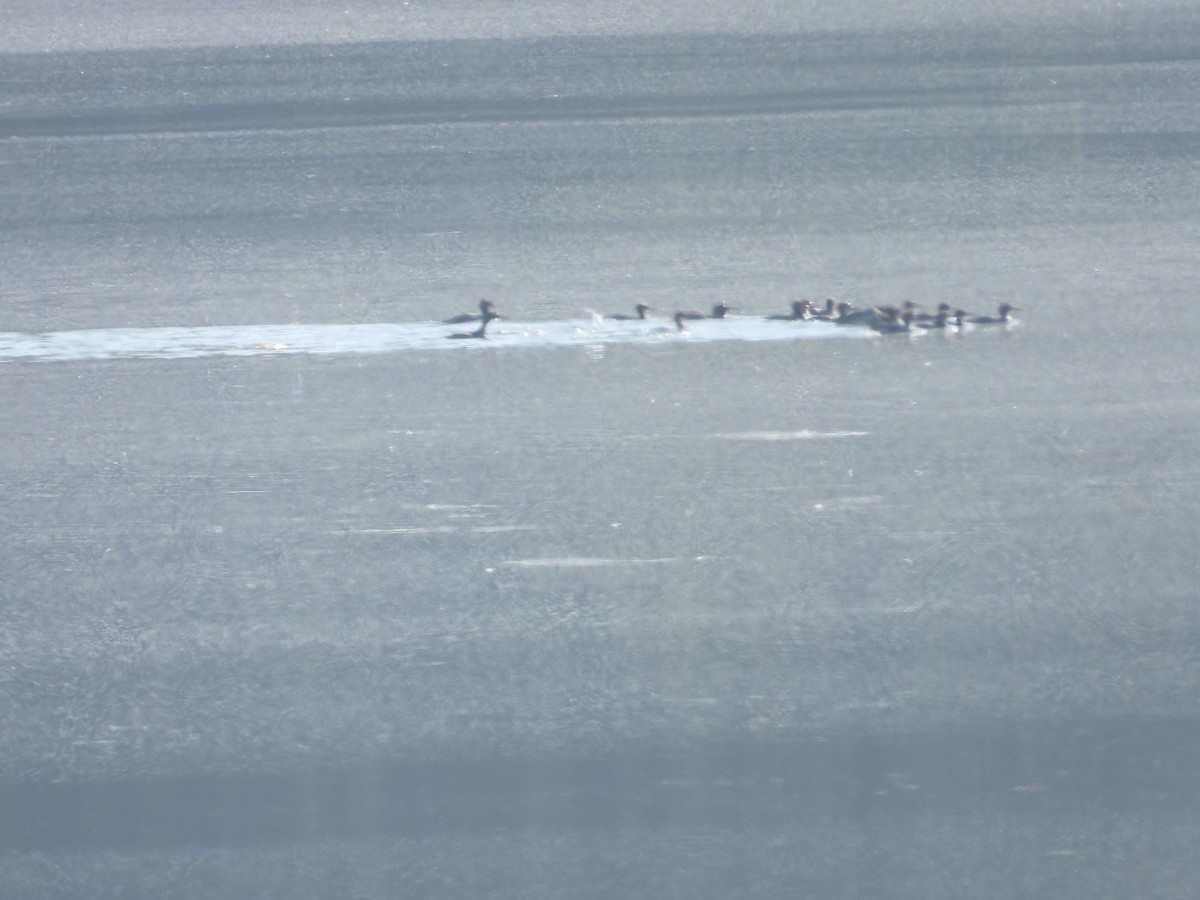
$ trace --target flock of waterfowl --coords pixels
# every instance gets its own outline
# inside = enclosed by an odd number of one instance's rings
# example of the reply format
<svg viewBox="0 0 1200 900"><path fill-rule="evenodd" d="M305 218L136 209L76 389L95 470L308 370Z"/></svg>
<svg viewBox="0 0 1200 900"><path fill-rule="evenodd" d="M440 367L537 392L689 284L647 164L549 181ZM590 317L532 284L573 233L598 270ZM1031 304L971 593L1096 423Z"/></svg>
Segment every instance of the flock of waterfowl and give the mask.
<svg viewBox="0 0 1200 900"><path fill-rule="evenodd" d="M1013 321L1012 313L1020 309L1008 303L1000 304L997 316L974 315L960 308L953 308L947 303L940 303L935 312L923 311L920 305L910 300L899 307L889 306L856 307L848 303L828 299L822 309L806 299L791 302L791 312L764 316L767 321L787 321L827 322L835 325L865 327L882 334L905 333L918 329L960 329L967 325L1008 325ZM481 323L474 331L448 334L447 339L482 339L486 337L486 328L491 321L502 317L496 312L492 300L480 300L478 313L464 313L444 320L444 324ZM737 308L718 302L708 314L696 311L678 311L672 317L678 331L686 331L685 320L722 319ZM645 320L652 307L639 302L633 315L616 313L605 317L617 321Z"/></svg>

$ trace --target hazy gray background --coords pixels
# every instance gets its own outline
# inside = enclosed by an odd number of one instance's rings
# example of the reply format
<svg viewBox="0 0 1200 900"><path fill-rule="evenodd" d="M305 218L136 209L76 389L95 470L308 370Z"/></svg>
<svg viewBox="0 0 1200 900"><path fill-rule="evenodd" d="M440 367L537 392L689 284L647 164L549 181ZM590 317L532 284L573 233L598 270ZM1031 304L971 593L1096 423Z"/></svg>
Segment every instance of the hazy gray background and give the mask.
<svg viewBox="0 0 1200 900"><path fill-rule="evenodd" d="M8 34L0 110L0 376L5 416L0 455L0 881L15 897L633 897L1188 897L1196 894L1200 499L1197 268L1200 210L1197 20L1183 9L997 10L893 9L887 17L808 19L789 6L621 16L615 7L505 7L503 23L474 6L415 12L415 25L253 4L184 27L186 7L30 10ZM1014 328L856 340L754 320L802 296L1024 307ZM437 321L484 295L510 316L487 343L447 342ZM655 334L672 311L723 300L740 307L737 323L698 322L691 336ZM593 318L645 299L656 320L629 328ZM366 345L338 346L349 325Z"/></svg>
<svg viewBox="0 0 1200 900"><path fill-rule="evenodd" d="M1165 0L1080 2L934 2L916 3L876 0L835 3L781 0L752 0L737 5L706 0L652 4L612 1L580 3L563 0L516 0L497 4L472 0L402 0L396 3L322 2L257 3L246 0L221 0L201 6L169 0L118 0L101 6L82 0L41 3L34 0L11 0L7 7L8 24L0 48L12 52L79 49L312 43L463 38L507 38L556 35L661 33L665 32L778 33L832 29L895 29L963 26L999 27L1034 24L1052 28L1083 21L1132 25L1189 10L1189 4Z"/></svg>

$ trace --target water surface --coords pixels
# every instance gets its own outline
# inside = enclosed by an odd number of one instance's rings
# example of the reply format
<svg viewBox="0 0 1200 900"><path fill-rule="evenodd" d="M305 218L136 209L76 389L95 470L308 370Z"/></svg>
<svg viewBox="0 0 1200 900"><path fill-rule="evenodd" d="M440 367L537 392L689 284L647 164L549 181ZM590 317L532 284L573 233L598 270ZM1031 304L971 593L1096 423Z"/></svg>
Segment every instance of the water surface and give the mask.
<svg viewBox="0 0 1200 900"><path fill-rule="evenodd" d="M1192 299L1199 220L1194 22L1156 27L574 38L9 55L0 129L4 396L0 748L0 869L21 896L648 896L1188 896L1195 886L1197 689L1198 406L1190 370L1200 319ZM1023 308L1016 326L900 336L761 319L799 297ZM442 320L488 296L507 317L486 341L448 341ZM675 331L669 314L725 301L736 316ZM642 300L656 308L649 323L606 322Z"/></svg>

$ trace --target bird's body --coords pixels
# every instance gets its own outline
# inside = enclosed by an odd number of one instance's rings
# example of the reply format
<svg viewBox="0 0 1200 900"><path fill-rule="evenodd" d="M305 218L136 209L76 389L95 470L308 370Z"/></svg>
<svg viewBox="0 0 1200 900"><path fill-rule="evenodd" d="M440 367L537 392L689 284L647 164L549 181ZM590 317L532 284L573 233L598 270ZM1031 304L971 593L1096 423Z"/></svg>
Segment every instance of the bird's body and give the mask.
<svg viewBox="0 0 1200 900"><path fill-rule="evenodd" d="M481 299L479 303L480 313L464 313L453 316L443 321L443 324L460 324L477 321L487 321L486 316L491 312L494 319L499 316L493 313L494 304L489 300L485 299Z"/></svg>
<svg viewBox="0 0 1200 900"><path fill-rule="evenodd" d="M998 316L977 316L967 319L969 323L980 325L1006 325L1012 322L1011 312L1018 311L1018 308L1006 303L1000 305Z"/></svg>
<svg viewBox="0 0 1200 900"><path fill-rule="evenodd" d="M825 321L834 321L837 317L837 306L836 301L832 298L827 298L824 309L818 310L814 307L810 307L810 316L818 320Z"/></svg>
<svg viewBox="0 0 1200 900"><path fill-rule="evenodd" d="M876 316L872 309L855 308L848 303L844 302L837 305L837 316L833 321L839 325L868 325Z"/></svg>
<svg viewBox="0 0 1200 900"><path fill-rule="evenodd" d="M891 319L882 317L871 323L871 329L882 334L903 333L910 332L913 316L912 310L905 310L897 316Z"/></svg>
<svg viewBox="0 0 1200 900"><path fill-rule="evenodd" d="M791 302L791 314L775 314L766 316L766 320L785 321L803 320L811 317L812 305L810 301L804 300Z"/></svg>
<svg viewBox="0 0 1200 900"><path fill-rule="evenodd" d="M931 319L925 319L914 322L918 327L926 329L945 329L950 323L950 315L948 305L942 304L947 307L944 309L940 308L936 316Z"/></svg>
<svg viewBox="0 0 1200 900"><path fill-rule="evenodd" d="M454 333L447 335L447 339L484 339L486 336L486 329L488 324L495 319L500 318L498 314L490 311L484 313L480 327L471 332L464 332Z"/></svg>
<svg viewBox="0 0 1200 900"><path fill-rule="evenodd" d="M646 318L645 313L653 309L644 303L640 303L635 306L636 315L631 315L618 313L607 316L608 319L620 321L643 320Z"/></svg>
<svg viewBox="0 0 1200 900"><path fill-rule="evenodd" d="M938 305L936 313L922 312L914 312L913 321L919 324L925 322L933 322L940 318L949 316L951 308L949 304L943 302Z"/></svg>
<svg viewBox="0 0 1200 900"><path fill-rule="evenodd" d="M727 313L735 308L723 303L717 303L712 309L711 314L706 314L696 311L685 311L677 313L676 316L691 320L708 319L725 319Z"/></svg>

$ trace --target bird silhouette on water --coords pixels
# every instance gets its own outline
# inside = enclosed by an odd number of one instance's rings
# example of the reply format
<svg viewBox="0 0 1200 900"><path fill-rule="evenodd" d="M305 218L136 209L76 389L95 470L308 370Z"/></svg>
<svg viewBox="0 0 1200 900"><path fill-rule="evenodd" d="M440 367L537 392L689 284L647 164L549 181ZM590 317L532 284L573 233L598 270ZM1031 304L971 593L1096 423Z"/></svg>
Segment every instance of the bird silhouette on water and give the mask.
<svg viewBox="0 0 1200 900"><path fill-rule="evenodd" d="M806 300L800 300L791 302L791 313L785 314L773 314L765 317L766 320L785 321L805 320L812 317L812 305L810 301Z"/></svg>
<svg viewBox="0 0 1200 900"><path fill-rule="evenodd" d="M651 310L651 307L643 303L640 303L635 306L636 315L617 313L609 315L606 318L619 321L644 320L646 317L645 313Z"/></svg>
<svg viewBox="0 0 1200 900"><path fill-rule="evenodd" d="M682 318L691 320L710 319L725 319L727 313L734 310L735 308L724 303L719 303L713 306L711 314L706 314L696 311L684 311L676 314Z"/></svg>
<svg viewBox="0 0 1200 900"><path fill-rule="evenodd" d="M980 325L996 325L1001 324L1006 325L1012 322L1011 313L1020 309L1007 303L999 305L999 316L990 316L984 315L972 317L967 320L970 323Z"/></svg>
<svg viewBox="0 0 1200 900"><path fill-rule="evenodd" d="M494 310L494 305L492 301L482 298L479 302L480 313L464 313L453 316L443 321L443 324L460 324L478 321L483 321L488 314ZM492 317L498 317L497 314Z"/></svg>
<svg viewBox="0 0 1200 900"><path fill-rule="evenodd" d="M454 333L447 335L447 339L484 339L486 336L486 329L488 324L492 321L501 317L496 313L490 310L484 313L480 327L470 332L464 332Z"/></svg>

